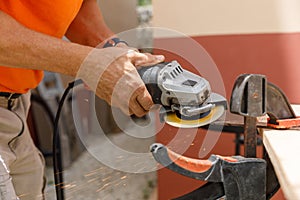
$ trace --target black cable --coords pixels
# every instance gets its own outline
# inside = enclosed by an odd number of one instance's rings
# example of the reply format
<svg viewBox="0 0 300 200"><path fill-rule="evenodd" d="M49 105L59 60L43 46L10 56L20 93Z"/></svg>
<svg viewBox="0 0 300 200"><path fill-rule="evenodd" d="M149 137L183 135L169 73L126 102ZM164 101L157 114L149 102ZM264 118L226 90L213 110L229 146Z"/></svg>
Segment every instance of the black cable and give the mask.
<svg viewBox="0 0 300 200"><path fill-rule="evenodd" d="M64 200L64 191L63 172L62 159L61 148L60 139L59 135L58 124L62 109L65 100L71 89L76 86L83 83L82 79L78 79L68 84L68 86L65 90L61 99L58 106L57 112L55 117L53 135L53 167L54 173L55 187L57 200Z"/></svg>

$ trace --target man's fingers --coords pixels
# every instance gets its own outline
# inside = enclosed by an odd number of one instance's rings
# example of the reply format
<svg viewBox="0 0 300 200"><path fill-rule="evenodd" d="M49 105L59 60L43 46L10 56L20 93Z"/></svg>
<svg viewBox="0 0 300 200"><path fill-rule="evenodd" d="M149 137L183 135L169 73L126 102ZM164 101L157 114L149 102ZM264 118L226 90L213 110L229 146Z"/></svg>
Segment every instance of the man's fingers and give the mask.
<svg viewBox="0 0 300 200"><path fill-rule="evenodd" d="M131 50L128 52L128 56L136 67L141 66L148 66L156 64L164 61L165 57L162 55L154 55L147 53L139 53Z"/></svg>
<svg viewBox="0 0 300 200"><path fill-rule="evenodd" d="M142 92L144 93L139 94L136 98L137 101L141 106L144 110L149 111L153 104L152 98L151 97L147 90L146 89Z"/></svg>
<svg viewBox="0 0 300 200"><path fill-rule="evenodd" d="M137 117L141 117L147 114L148 111L144 110L139 103L135 100L131 102L130 103L130 109L134 111L133 112L132 114L136 115Z"/></svg>
<svg viewBox="0 0 300 200"><path fill-rule="evenodd" d="M130 108L136 116L141 117L148 113L148 112L153 104L152 99L150 95L145 87L139 87L141 88L137 89L131 97L130 99L129 106Z"/></svg>
<svg viewBox="0 0 300 200"><path fill-rule="evenodd" d="M124 105L119 106L123 113L129 116L134 114L135 115L138 117L141 117L145 115L149 111L144 110L144 108L138 103L136 99L132 98L127 104L122 104Z"/></svg>

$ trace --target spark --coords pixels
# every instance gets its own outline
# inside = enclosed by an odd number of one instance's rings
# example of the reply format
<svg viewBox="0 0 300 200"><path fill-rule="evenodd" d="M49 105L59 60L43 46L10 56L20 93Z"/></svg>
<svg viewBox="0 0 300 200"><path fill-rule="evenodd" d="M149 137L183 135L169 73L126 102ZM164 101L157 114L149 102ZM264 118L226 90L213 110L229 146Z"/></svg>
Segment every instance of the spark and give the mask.
<svg viewBox="0 0 300 200"><path fill-rule="evenodd" d="M110 183L107 183L105 184L100 188L95 191L98 192L99 192L106 187L110 185Z"/></svg>
<svg viewBox="0 0 300 200"><path fill-rule="evenodd" d="M70 184L66 184L61 188L70 189L71 189L77 186L75 183L68 183Z"/></svg>
<svg viewBox="0 0 300 200"><path fill-rule="evenodd" d="M91 176L97 173L95 172L90 172L90 173L83 175L86 177L87 177Z"/></svg>
<svg viewBox="0 0 300 200"><path fill-rule="evenodd" d="M91 179L87 181L88 183L98 180L98 178L95 178Z"/></svg>
<svg viewBox="0 0 300 200"><path fill-rule="evenodd" d="M62 182L54 185L56 187L57 186L64 185L66 183Z"/></svg>
<svg viewBox="0 0 300 200"><path fill-rule="evenodd" d="M100 167L100 168L93 170L83 176L87 176L85 177L90 176L91 176L97 173L103 169L103 167Z"/></svg>
<svg viewBox="0 0 300 200"><path fill-rule="evenodd" d="M102 182L108 181L107 180L111 179L111 176L105 178L104 179L103 177Z"/></svg>

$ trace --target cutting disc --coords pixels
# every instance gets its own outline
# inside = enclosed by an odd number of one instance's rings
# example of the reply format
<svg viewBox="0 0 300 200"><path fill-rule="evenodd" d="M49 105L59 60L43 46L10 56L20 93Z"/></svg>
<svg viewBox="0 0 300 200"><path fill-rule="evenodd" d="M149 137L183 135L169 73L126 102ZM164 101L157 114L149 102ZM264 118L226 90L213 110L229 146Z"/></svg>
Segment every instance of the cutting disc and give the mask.
<svg viewBox="0 0 300 200"><path fill-rule="evenodd" d="M194 120L187 120L181 119L174 113L167 113L164 118L165 122L170 125L175 127L184 128L194 128L203 126L211 123L215 121L222 116L225 111L225 109L223 105L218 105L212 109L209 114L202 118Z"/></svg>

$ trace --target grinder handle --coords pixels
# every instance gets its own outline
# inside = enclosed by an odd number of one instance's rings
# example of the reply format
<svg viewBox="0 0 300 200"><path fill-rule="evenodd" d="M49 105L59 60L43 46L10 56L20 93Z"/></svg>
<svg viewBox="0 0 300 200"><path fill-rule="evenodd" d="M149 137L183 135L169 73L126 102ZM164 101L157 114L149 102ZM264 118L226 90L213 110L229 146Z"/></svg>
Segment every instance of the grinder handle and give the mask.
<svg viewBox="0 0 300 200"><path fill-rule="evenodd" d="M166 66L169 63L163 62L165 63L160 63L156 65L144 67L142 67L137 70L147 89L151 96L153 101L156 104L160 104L161 106L161 100L162 92L158 85L158 76L162 68Z"/></svg>

